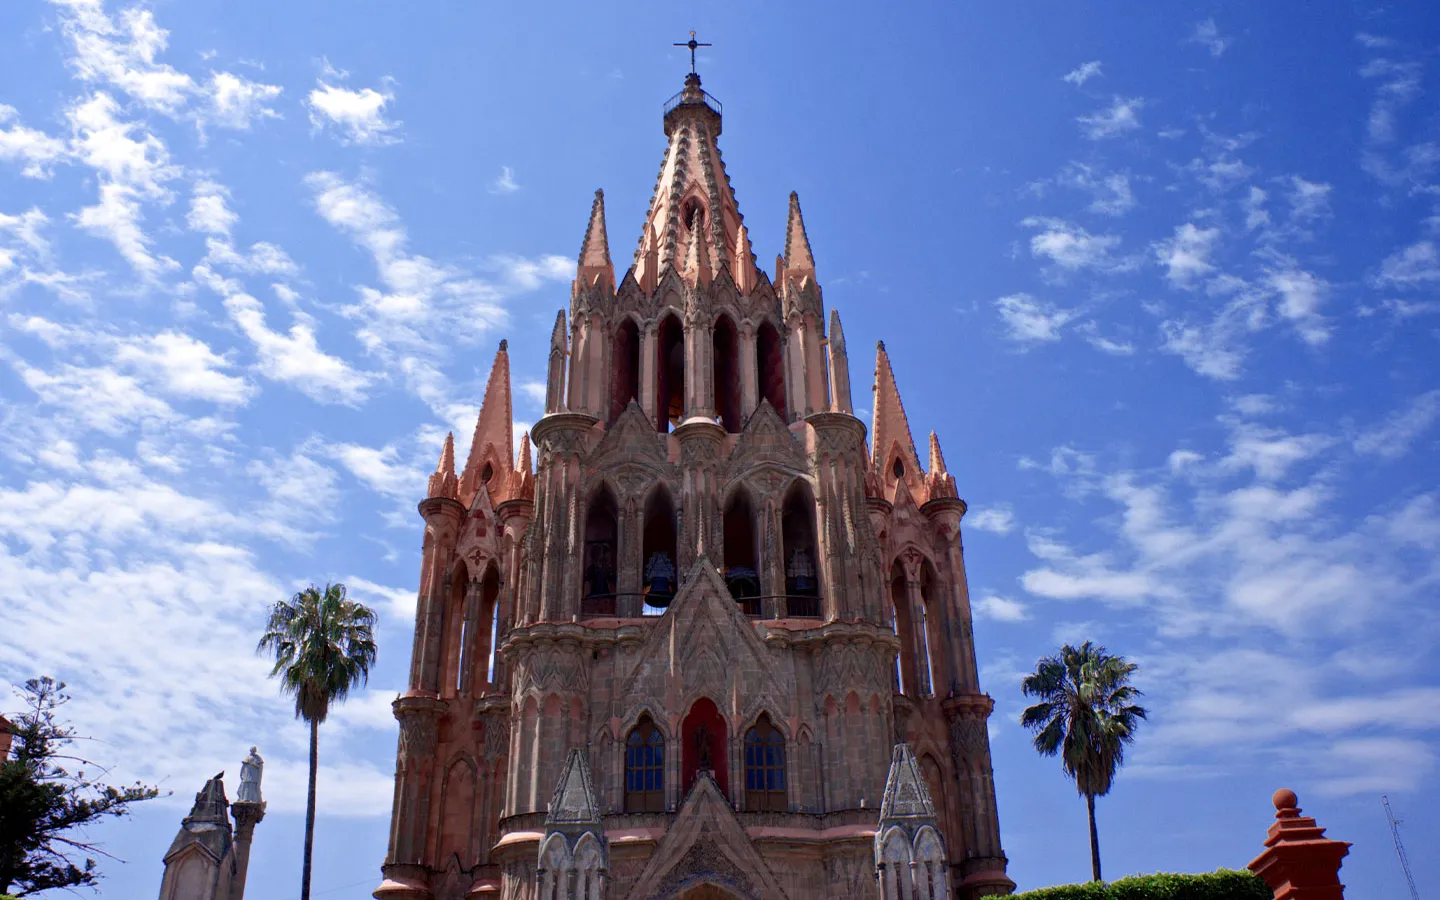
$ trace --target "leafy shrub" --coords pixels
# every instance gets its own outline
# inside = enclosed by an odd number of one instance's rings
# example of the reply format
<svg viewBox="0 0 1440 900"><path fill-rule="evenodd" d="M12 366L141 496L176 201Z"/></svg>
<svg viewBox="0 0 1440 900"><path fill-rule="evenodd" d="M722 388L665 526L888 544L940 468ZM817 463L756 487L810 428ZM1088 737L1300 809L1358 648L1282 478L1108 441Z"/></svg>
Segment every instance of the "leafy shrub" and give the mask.
<svg viewBox="0 0 1440 900"><path fill-rule="evenodd" d="M1159 873L1126 877L1113 882L1095 882L1042 888L1015 895L1015 900L1271 900L1273 893L1261 878L1246 870L1223 870L1202 874Z"/></svg>

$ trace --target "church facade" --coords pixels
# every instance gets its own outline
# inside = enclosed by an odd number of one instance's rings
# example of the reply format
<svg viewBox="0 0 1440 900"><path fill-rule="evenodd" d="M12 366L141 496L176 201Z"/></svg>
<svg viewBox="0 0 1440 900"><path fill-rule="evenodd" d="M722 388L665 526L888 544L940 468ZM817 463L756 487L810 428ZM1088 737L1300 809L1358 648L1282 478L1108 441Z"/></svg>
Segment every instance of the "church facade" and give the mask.
<svg viewBox="0 0 1440 900"><path fill-rule="evenodd" d="M551 341L545 413L513 454L508 348L502 340L464 465L449 437L419 510L425 521L417 618L407 691L393 703L400 728L391 834L377 899L406 900L601 898L968 898L1012 891L999 835L986 722L994 704L979 688L960 523L966 511L933 433L921 463L884 346L877 347L871 433L853 411L847 351L838 311L826 311L798 199L791 194L784 248L771 275L758 266L718 148L722 111L693 74L664 108L665 156L632 263L618 280L611 259L602 193L596 194L567 310L558 313Z"/></svg>

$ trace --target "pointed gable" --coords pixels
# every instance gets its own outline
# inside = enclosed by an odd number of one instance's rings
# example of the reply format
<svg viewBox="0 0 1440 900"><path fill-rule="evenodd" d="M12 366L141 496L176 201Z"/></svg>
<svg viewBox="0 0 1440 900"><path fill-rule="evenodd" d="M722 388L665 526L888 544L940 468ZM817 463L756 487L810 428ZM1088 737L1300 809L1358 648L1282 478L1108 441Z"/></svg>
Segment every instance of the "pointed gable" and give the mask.
<svg viewBox="0 0 1440 900"><path fill-rule="evenodd" d="M588 761L583 751L573 747L569 752L562 775L556 785L545 820L546 827L596 825L600 823L601 811L596 797Z"/></svg>
<svg viewBox="0 0 1440 900"><path fill-rule="evenodd" d="M578 258L577 275L574 290L576 295L597 286L608 292L615 288L614 270L610 255L606 226L603 190L596 189L589 220Z"/></svg>
<svg viewBox="0 0 1440 900"><path fill-rule="evenodd" d="M629 896L638 897L673 897L697 885L708 884L757 900L789 900L779 881L761 856L737 819L733 810L710 775L702 772L696 779L669 829L656 847Z"/></svg>
<svg viewBox="0 0 1440 900"><path fill-rule="evenodd" d="M881 803L880 820L882 827L902 819L920 822L933 821L935 817L935 808L926 782L910 745L903 742L895 745Z"/></svg>
<svg viewBox="0 0 1440 900"><path fill-rule="evenodd" d="M633 698L665 696L672 685L671 676L678 676L682 697L708 696L723 708L733 698L740 698L742 719L762 707L780 711L779 673L761 637L731 596L713 564L702 553L687 573L679 592L649 632L628 673L621 678L619 696Z"/></svg>
<svg viewBox="0 0 1440 900"><path fill-rule="evenodd" d="M883 341L877 343L872 422L872 441L871 450L872 464L886 495L893 493L897 481L903 480L911 491L923 482L924 471L921 467L885 345ZM898 459L900 468L895 467Z"/></svg>
<svg viewBox="0 0 1440 900"><path fill-rule="evenodd" d="M508 341L502 340L495 356L473 435L470 451L460 481L459 500L468 506L480 484L488 484L493 491L508 480L513 452L513 418L508 349Z"/></svg>
<svg viewBox="0 0 1440 900"><path fill-rule="evenodd" d="M797 192L792 191L789 200L789 207L783 258L783 267L786 279L802 279L806 276L815 277L816 271L811 246L805 228Z"/></svg>

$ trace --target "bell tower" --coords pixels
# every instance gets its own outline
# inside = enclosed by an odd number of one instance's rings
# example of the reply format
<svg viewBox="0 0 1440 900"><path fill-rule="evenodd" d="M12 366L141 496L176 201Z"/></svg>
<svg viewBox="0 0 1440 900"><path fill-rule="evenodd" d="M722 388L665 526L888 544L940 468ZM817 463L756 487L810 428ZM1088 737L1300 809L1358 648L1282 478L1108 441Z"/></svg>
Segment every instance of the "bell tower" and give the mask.
<svg viewBox="0 0 1440 900"><path fill-rule="evenodd" d="M457 900L493 892L519 900L707 895L787 898L875 896L886 871L895 897L898 853L924 859L929 898L1008 894L984 724L993 704L978 686L960 529L965 508L933 434L926 462L917 455L888 354L877 351L872 439L853 408L847 347L838 310L827 310L798 195L788 197L784 242L771 274L759 266L719 148L724 110L693 70L661 110L666 149L631 261L617 280L601 190L593 196L567 305L555 318L548 359L545 413L510 456L509 356L502 341L463 470L448 437L420 508L425 526L410 688L394 705L401 727L391 844L377 898Z"/></svg>

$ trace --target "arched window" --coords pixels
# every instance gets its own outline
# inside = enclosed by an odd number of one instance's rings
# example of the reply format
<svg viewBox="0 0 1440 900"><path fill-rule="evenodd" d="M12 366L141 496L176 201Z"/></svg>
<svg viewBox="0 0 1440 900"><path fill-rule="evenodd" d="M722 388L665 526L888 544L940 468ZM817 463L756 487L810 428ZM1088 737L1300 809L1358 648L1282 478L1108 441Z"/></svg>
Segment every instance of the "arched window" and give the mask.
<svg viewBox="0 0 1440 900"><path fill-rule="evenodd" d="M664 738L648 715L643 716L627 737L625 753L625 812L664 812Z"/></svg>
<svg viewBox="0 0 1440 900"><path fill-rule="evenodd" d="M613 347L613 363L614 367L609 422L613 424L632 400L638 400L640 395L640 338L638 328L633 319L626 317L616 331Z"/></svg>
<svg viewBox="0 0 1440 900"><path fill-rule="evenodd" d="M819 584L815 535L815 504L807 483L798 480L788 494L782 508L782 541L788 616L819 616Z"/></svg>
<svg viewBox="0 0 1440 900"><path fill-rule="evenodd" d="M716 320L712 338L713 356L714 410L726 432L737 433L741 430L741 395L740 370L738 361L739 341L735 326L728 315L720 315Z"/></svg>
<svg viewBox="0 0 1440 900"><path fill-rule="evenodd" d="M746 732L744 744L746 799L746 809L751 811L766 810L785 811L788 807L785 774L785 748L783 734L773 726L767 714L763 714L756 724Z"/></svg>
<svg viewBox="0 0 1440 900"><path fill-rule="evenodd" d="M666 433L682 422L685 412L685 352L683 327L678 317L672 314L664 316L657 333L657 365L656 369L657 389L656 393L657 403L656 427L659 432Z"/></svg>
<svg viewBox="0 0 1440 900"><path fill-rule="evenodd" d="M498 634L498 603L500 587L499 570L492 564L487 570L481 584L481 595L480 616L478 624L479 632L476 637L484 651L476 656L483 668L479 671L483 678L476 677L477 684L482 684L487 688L494 683L495 656Z"/></svg>
<svg viewBox="0 0 1440 900"><path fill-rule="evenodd" d="M759 395L770 402L782 419L788 421L785 397L785 380L782 348L779 335L775 327L770 322L763 322L756 335L756 348L757 382Z"/></svg>
<svg viewBox="0 0 1440 900"><path fill-rule="evenodd" d="M949 689L949 676L946 670L946 661L940 599L938 595L937 576L933 567L928 560L921 565L920 584L923 641L925 648L927 668L925 674L931 696L947 696Z"/></svg>
<svg viewBox="0 0 1440 900"><path fill-rule="evenodd" d="M645 506L642 546L643 584L646 605L655 608L666 608L677 589L677 535L675 510L667 489L661 484L652 494Z"/></svg>
<svg viewBox="0 0 1440 900"><path fill-rule="evenodd" d="M921 692L916 654L915 625L911 611L907 580L900 562L896 561L892 568L890 582L890 593L895 631L900 640L900 650L897 660L897 675L899 692L907 696L919 696Z"/></svg>
<svg viewBox="0 0 1440 900"><path fill-rule="evenodd" d="M613 614L616 579L616 543L618 531L618 507L608 486L602 486L590 500L586 517L583 568L583 598L604 598L610 602L598 604L592 602L586 605L589 614Z"/></svg>
<svg viewBox="0 0 1440 900"><path fill-rule="evenodd" d="M740 603L747 615L760 615L760 581L757 562L757 538L754 512L747 492L742 487L734 492L726 505L722 521L723 539L724 578L732 596Z"/></svg>

